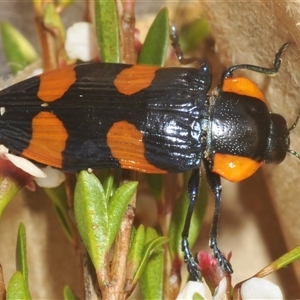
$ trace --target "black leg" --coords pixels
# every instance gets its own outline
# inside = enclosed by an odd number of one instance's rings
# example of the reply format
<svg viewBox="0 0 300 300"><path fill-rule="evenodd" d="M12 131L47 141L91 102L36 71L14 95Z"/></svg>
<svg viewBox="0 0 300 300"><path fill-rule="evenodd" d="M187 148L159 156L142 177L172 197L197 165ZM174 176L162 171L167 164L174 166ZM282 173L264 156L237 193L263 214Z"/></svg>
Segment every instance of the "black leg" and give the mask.
<svg viewBox="0 0 300 300"><path fill-rule="evenodd" d="M200 281L201 276L199 271L198 266L193 257L189 248L188 238L191 220L196 200L197 200L199 189L201 176L200 169L195 169L192 173L188 183L188 192L190 201L188 209L186 215L186 217L182 234L182 243L181 247L184 254L184 260L187 265L188 271L190 275L192 280L196 281Z"/></svg>
<svg viewBox="0 0 300 300"><path fill-rule="evenodd" d="M229 262L223 255L219 249L217 244L218 226L219 218L220 214L221 200L221 190L220 175L211 172L208 161L204 159L203 162L205 168L207 181L212 191L215 196L215 207L214 214L210 236L210 241L209 245L213 252L214 257L217 259L220 266L223 270L231 274L233 270Z"/></svg>
<svg viewBox="0 0 300 300"><path fill-rule="evenodd" d="M171 44L174 49L176 55L180 63L181 64L185 65L186 64L190 64L196 62L202 64L203 61L201 59L192 57L190 58L184 58L179 42L179 38L175 27L173 24L170 29L170 34Z"/></svg>

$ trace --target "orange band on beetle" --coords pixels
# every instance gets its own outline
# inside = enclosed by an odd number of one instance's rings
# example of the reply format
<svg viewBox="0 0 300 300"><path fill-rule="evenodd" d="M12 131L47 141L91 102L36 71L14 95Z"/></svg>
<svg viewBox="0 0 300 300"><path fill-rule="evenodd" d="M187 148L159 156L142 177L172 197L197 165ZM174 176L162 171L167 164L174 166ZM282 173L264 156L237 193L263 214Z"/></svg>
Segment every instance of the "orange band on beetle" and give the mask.
<svg viewBox="0 0 300 300"><path fill-rule="evenodd" d="M65 148L67 137L68 139L68 134L62 122L53 114L49 112L40 112L33 118L32 123L32 136L28 147L22 151L22 156L43 164L52 166L58 168L62 168L62 152Z"/></svg>
<svg viewBox="0 0 300 300"><path fill-rule="evenodd" d="M232 182L238 182L243 180L249 177L256 172L258 168L262 165L262 162L258 162L249 158L233 155L216 153L214 156L214 162L212 171L218 174L222 177Z"/></svg>
<svg viewBox="0 0 300 300"><path fill-rule="evenodd" d="M145 147L143 141L143 134L132 124L126 121L120 121L113 124L107 134L107 144L111 151L113 157L119 160L121 168L135 170L140 172L162 174L167 172L152 165L145 159Z"/></svg>
<svg viewBox="0 0 300 300"><path fill-rule="evenodd" d="M160 67L151 66L133 65L132 67L126 68L119 73L114 80L114 84L118 91L123 94L127 95L131 95L140 91L150 86L152 82L155 77L155 73Z"/></svg>
<svg viewBox="0 0 300 300"><path fill-rule="evenodd" d="M254 82L247 78L243 77L238 77L236 78L225 78L223 84L222 90L226 92L230 92L242 95L253 97L258 99L266 103L266 100L262 92Z"/></svg>
<svg viewBox="0 0 300 300"><path fill-rule="evenodd" d="M40 82L39 89L37 95L39 99L45 102L52 102L60 99L76 81L76 73L74 69L75 67L73 64L62 69L51 71L40 75Z"/></svg>

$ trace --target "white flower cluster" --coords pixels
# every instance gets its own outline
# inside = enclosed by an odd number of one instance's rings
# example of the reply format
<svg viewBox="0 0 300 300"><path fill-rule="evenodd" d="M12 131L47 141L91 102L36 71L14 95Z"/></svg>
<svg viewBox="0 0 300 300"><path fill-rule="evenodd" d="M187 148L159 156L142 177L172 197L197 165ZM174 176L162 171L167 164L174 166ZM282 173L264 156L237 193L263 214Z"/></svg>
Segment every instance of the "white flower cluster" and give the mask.
<svg viewBox="0 0 300 300"><path fill-rule="evenodd" d="M78 22L72 26L67 29L66 34L65 49L69 58L71 59L78 60L76 59L86 62L90 61L96 58L99 54L98 48L95 31L93 26L89 23L85 22Z"/></svg>
<svg viewBox="0 0 300 300"><path fill-rule="evenodd" d="M279 287L273 283L263 278L256 278L254 277L244 282L241 287L241 299L246 300L251 300L255 299L264 300L270 299L275 300L279 300L283 299L282 293ZM195 299L196 295L200 295L204 299L212 299L205 296L205 286L203 282L188 281L184 287L177 297L177 300L190 299ZM224 277L220 282L213 297L214 300L220 300L225 299L226 285L226 278Z"/></svg>

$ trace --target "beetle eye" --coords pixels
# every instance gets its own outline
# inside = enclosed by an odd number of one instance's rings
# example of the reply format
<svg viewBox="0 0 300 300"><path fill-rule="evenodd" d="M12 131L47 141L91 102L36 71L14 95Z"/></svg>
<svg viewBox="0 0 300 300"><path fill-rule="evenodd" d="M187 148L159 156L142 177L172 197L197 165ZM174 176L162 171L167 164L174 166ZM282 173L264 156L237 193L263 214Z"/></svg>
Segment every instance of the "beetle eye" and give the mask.
<svg viewBox="0 0 300 300"><path fill-rule="evenodd" d="M278 164L282 162L285 158L289 145L289 131L285 119L281 115L275 114L271 114L270 132L267 143L267 147L265 153L264 159L266 163L273 164Z"/></svg>

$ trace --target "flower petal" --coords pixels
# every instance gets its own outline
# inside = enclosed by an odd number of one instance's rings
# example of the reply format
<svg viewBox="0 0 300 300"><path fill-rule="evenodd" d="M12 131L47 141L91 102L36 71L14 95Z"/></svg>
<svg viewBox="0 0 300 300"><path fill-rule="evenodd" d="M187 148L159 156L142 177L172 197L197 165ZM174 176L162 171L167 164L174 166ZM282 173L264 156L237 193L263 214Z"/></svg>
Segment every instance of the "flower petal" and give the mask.
<svg viewBox="0 0 300 300"><path fill-rule="evenodd" d="M203 299L206 299L205 292L205 288L203 283L201 282L192 281L188 281L184 287L178 295L176 299L178 300L181 299L193 299L193 298L195 294L199 294Z"/></svg>
<svg viewBox="0 0 300 300"><path fill-rule="evenodd" d="M216 287L215 292L213 299L214 300L219 300L224 299L224 296L226 292L227 281L226 277L223 277L219 283L220 284Z"/></svg>
<svg viewBox="0 0 300 300"><path fill-rule="evenodd" d="M283 299L283 296L281 291L279 287L273 283L263 278L258 278L254 277L244 282L241 287L241 295L243 300L250 299L261 299L259 300L267 299L271 299L275 300L279 299Z"/></svg>
<svg viewBox="0 0 300 300"><path fill-rule="evenodd" d="M73 25L67 29L66 36L65 49L70 59L77 59L81 60L85 62L90 61L94 59L99 55L98 50L95 31L93 26L89 23L85 22L78 22Z"/></svg>
<svg viewBox="0 0 300 300"><path fill-rule="evenodd" d="M8 153L4 154L5 159L6 158L16 166L25 172L35 177L44 178L48 177L47 176L43 171L31 162L28 160L22 157L18 156Z"/></svg>
<svg viewBox="0 0 300 300"><path fill-rule="evenodd" d="M34 178L35 181L38 186L46 188L53 188L59 186L64 180L65 182L65 174L59 170L53 168L49 166L46 167L41 169L45 172L45 173L47 177L45 178Z"/></svg>

